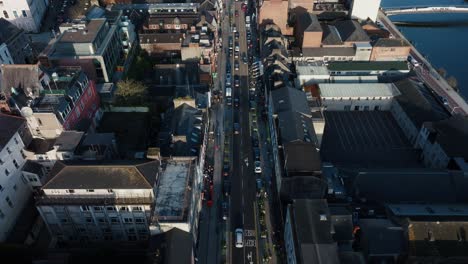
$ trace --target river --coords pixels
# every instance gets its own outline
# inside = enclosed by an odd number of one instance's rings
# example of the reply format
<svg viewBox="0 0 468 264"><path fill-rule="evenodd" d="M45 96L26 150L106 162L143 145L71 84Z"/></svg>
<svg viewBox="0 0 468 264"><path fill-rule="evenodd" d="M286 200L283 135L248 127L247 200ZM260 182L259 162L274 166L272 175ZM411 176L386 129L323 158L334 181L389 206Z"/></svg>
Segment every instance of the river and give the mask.
<svg viewBox="0 0 468 264"><path fill-rule="evenodd" d="M406 38L411 41L420 52L429 59L434 68L444 68L447 72L447 76L454 76L457 80L460 93L466 100L468 97L468 14L434 14L419 14L391 16L392 21L426 22L443 21L456 22L451 25L440 27L421 27L399 26L399 28ZM461 0L382 0L381 5L383 8L387 7L425 5L437 6L466 5L468 8L468 3Z"/></svg>

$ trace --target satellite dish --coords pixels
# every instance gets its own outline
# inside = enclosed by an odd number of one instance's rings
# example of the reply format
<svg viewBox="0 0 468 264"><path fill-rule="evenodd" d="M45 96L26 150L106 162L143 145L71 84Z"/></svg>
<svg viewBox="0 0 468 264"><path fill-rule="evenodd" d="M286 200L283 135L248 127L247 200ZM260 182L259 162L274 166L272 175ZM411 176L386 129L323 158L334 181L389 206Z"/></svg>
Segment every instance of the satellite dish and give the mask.
<svg viewBox="0 0 468 264"><path fill-rule="evenodd" d="M21 109L21 113L23 117L27 118L32 116L33 114L33 110L29 107L24 107L22 108Z"/></svg>

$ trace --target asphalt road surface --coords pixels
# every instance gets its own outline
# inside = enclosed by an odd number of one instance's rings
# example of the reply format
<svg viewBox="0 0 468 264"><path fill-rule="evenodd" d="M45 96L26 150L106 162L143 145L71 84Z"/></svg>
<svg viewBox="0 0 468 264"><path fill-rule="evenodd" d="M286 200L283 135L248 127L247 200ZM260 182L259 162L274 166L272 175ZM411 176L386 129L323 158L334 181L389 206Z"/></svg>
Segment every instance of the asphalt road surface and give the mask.
<svg viewBox="0 0 468 264"><path fill-rule="evenodd" d="M239 32L239 39L235 40L234 33L231 33L234 41L234 46L238 42L240 47L239 58L234 58L234 55L230 58L232 67L232 76L239 75L240 79L240 87L232 86L234 98L240 98L240 103L239 107L232 106L233 123L240 123L240 133L236 134L232 133L233 141L232 147L233 155L231 170L231 205L230 209L231 259L230 263L258 263L257 254L257 217L255 212L256 200L256 189L254 172L250 122L249 115L248 64L242 63L242 53L248 54L247 49L245 18L244 12L241 9L241 2L234 2L235 9L232 11L233 17L233 22ZM236 248L234 232L236 228L242 228L244 232L244 244L243 248ZM234 62L239 61L239 70L234 70ZM238 18L233 14L236 9L239 13Z"/></svg>

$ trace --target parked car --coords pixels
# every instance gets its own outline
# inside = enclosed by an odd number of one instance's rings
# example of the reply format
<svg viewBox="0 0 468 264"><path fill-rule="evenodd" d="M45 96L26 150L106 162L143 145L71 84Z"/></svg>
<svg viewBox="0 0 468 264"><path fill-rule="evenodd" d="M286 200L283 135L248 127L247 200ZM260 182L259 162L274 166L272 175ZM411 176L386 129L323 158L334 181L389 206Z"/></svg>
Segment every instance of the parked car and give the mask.
<svg viewBox="0 0 468 264"><path fill-rule="evenodd" d="M235 39L238 40L239 38L239 34L240 36L239 32L235 32Z"/></svg>
<svg viewBox="0 0 468 264"><path fill-rule="evenodd" d="M235 60L234 64L234 68L237 72L239 69L239 61L237 60Z"/></svg>
<svg viewBox="0 0 468 264"><path fill-rule="evenodd" d="M257 160L257 161L254 162L255 168L255 173L262 173L261 164L261 162Z"/></svg>
<svg viewBox="0 0 468 264"><path fill-rule="evenodd" d="M235 231L235 242L236 248L242 248L243 246L243 230L241 228L237 228Z"/></svg>
<svg viewBox="0 0 468 264"><path fill-rule="evenodd" d="M257 193L261 193L263 190L263 184L262 179L259 178L257 179L256 180Z"/></svg>

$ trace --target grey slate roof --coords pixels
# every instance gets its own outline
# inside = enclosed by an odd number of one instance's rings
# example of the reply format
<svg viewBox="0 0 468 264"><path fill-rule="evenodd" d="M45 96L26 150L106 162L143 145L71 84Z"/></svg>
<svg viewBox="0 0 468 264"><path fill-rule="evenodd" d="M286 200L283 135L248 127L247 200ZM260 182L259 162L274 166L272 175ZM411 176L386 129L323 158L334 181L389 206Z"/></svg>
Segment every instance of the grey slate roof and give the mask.
<svg viewBox="0 0 468 264"><path fill-rule="evenodd" d="M94 162L82 162L72 161L68 162L62 161L57 161L52 169L50 179L43 187L43 189L152 189L155 185L157 178L160 161L146 161L142 162L130 161Z"/></svg>
<svg viewBox="0 0 468 264"><path fill-rule="evenodd" d="M349 177L345 180L346 185L359 197L363 197L370 201L387 202L437 202L441 203L446 202L454 202L464 199L464 195L459 191L462 186L468 187L467 182L445 170L437 170L425 169L386 169L382 170L374 169L358 170L348 174L345 172Z"/></svg>
<svg viewBox="0 0 468 264"><path fill-rule="evenodd" d="M0 151L2 150L4 146L8 143L17 131L26 124L26 120L22 117L21 117L0 113Z"/></svg>
<svg viewBox="0 0 468 264"><path fill-rule="evenodd" d="M284 152L285 166L289 176L299 175L297 174L303 175L306 173L321 172L321 159L320 154L316 147L315 143L309 142L305 142L295 141L293 142L285 143L283 146Z"/></svg>
<svg viewBox="0 0 468 264"><path fill-rule="evenodd" d="M356 52L354 48L352 47L318 47L316 48L304 48L302 51L303 56L306 57L315 57L334 56L354 56Z"/></svg>
<svg viewBox="0 0 468 264"><path fill-rule="evenodd" d="M306 95L303 91L292 88L287 87L278 89L271 92L271 96L273 105L273 109L274 113L278 113L288 111L293 111L309 115L311 111L308 106Z"/></svg>
<svg viewBox="0 0 468 264"><path fill-rule="evenodd" d="M344 20L336 23L335 25L338 31L343 42L366 42L370 41L369 37L358 22L354 20Z"/></svg>
<svg viewBox="0 0 468 264"><path fill-rule="evenodd" d="M314 129L312 125L312 120L310 117L298 112L286 111L278 114L278 126L280 130L281 142L285 143L293 141L297 141L316 142L316 137Z"/></svg>
<svg viewBox="0 0 468 264"><path fill-rule="evenodd" d="M301 28L303 28L305 32L321 32L322 30L320 23L316 15L306 12L302 13L300 13L297 17L297 21L295 22L299 24Z"/></svg>
<svg viewBox="0 0 468 264"><path fill-rule="evenodd" d="M436 140L441 146L446 154L450 157L461 157L468 161L468 149L467 145L468 135L468 116L455 115L447 119L432 123L431 127L437 132Z"/></svg>
<svg viewBox="0 0 468 264"><path fill-rule="evenodd" d="M367 255L377 255L386 256L397 255L403 252L403 230L386 219L361 219L360 223L362 238L362 243L364 250Z"/></svg>
<svg viewBox="0 0 468 264"><path fill-rule="evenodd" d="M296 245L300 255L298 253L299 263L339 263L338 258L338 252L335 241L334 243L331 233L332 227L330 219L330 214L326 200L320 199L308 200L301 199L297 200L294 200L293 204L289 207L293 220L291 224L294 230L296 237Z"/></svg>
<svg viewBox="0 0 468 264"><path fill-rule="evenodd" d="M7 20L3 18L0 18L0 43L8 43L11 38L15 36L22 31L22 30L17 27L13 24Z"/></svg>
<svg viewBox="0 0 468 264"><path fill-rule="evenodd" d="M325 45L342 45L343 43L339 34L335 26L323 23L322 26L323 33L322 40L322 44Z"/></svg>
<svg viewBox="0 0 468 264"><path fill-rule="evenodd" d="M416 127L418 130L424 122L438 121L446 118L446 115L439 112L434 111L433 106L429 100L422 94L421 90L417 87L415 83L409 79L405 79L395 83L396 86L401 93L401 95L397 96L396 99L400 106L402 107L406 114Z"/></svg>

